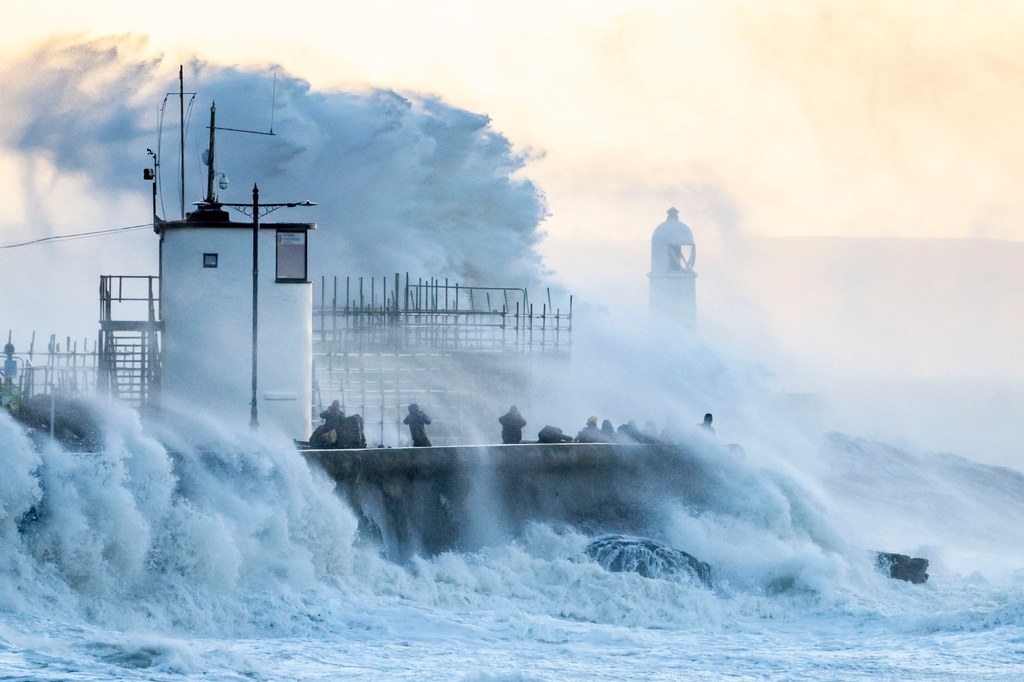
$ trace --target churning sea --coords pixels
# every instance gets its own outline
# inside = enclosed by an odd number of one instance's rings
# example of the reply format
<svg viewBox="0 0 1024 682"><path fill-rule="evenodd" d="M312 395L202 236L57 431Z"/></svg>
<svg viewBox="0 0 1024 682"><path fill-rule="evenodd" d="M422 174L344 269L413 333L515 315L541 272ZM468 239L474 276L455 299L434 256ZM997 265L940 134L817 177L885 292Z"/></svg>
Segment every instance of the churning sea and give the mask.
<svg viewBox="0 0 1024 682"><path fill-rule="evenodd" d="M467 681L600 680L1024 680L1024 477L1017 471L972 462L954 454L918 451L833 433L808 440L803 464L779 477L786 460L760 457L756 447L746 447L741 483L732 491L744 501L720 500L705 509L678 508L656 540L696 555L715 569L711 587L683 575L665 580L606 570L583 552L591 538L573 527L533 524L516 538L468 553L448 553L395 565L359 533L355 516L325 478L287 444L222 433L217 457L197 453L171 432L150 433L127 409L109 414L102 454L74 454L31 440L7 414L0 417L0 680L463 680ZM875 568L874 549L928 557L930 578L923 586L890 579Z"/></svg>

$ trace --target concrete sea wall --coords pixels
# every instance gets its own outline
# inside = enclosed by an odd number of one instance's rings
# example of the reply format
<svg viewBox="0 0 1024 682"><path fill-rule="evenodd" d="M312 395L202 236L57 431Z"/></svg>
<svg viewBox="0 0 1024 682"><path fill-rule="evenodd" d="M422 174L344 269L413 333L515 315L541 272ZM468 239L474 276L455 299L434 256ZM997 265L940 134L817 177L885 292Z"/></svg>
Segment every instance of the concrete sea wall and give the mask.
<svg viewBox="0 0 1024 682"><path fill-rule="evenodd" d="M670 502L701 505L714 483L682 446L568 443L355 450L316 450L303 452L308 461L322 468L336 482L338 491L359 515L362 533L378 538L390 558L402 561L416 554L430 555L449 550L468 550L514 537L530 521L568 524L590 533L605 532L644 534L657 527Z"/></svg>

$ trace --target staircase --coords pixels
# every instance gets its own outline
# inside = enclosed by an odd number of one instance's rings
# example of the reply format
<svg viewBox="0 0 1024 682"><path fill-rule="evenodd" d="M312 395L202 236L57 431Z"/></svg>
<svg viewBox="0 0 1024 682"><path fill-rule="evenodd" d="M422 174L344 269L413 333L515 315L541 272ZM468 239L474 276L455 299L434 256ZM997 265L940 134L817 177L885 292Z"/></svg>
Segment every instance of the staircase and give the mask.
<svg viewBox="0 0 1024 682"><path fill-rule="evenodd" d="M163 326L161 321L156 319L158 278L150 276L123 276L103 275L100 282L100 324L98 390L110 397L140 408L157 407L160 395L160 335ZM115 302L118 313L133 316L137 319L115 319Z"/></svg>

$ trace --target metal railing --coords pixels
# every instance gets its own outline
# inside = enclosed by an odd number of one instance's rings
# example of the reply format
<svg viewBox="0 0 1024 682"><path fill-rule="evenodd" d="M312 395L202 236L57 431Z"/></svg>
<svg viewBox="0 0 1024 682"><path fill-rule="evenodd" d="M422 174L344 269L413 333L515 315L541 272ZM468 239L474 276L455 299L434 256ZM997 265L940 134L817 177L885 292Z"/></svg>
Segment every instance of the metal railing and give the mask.
<svg viewBox="0 0 1024 682"><path fill-rule="evenodd" d="M415 280L395 274L392 278L321 278L318 296L314 296L313 333L315 394L314 413L336 398L347 412L362 414L368 442L404 443L408 433L402 423L409 403L423 404L435 421L430 430L436 444L469 442L464 426L472 415L493 413L507 395L522 391L537 363L569 359L572 335L572 297L565 312L552 306L550 290L538 314L525 288L465 286L436 278Z"/></svg>

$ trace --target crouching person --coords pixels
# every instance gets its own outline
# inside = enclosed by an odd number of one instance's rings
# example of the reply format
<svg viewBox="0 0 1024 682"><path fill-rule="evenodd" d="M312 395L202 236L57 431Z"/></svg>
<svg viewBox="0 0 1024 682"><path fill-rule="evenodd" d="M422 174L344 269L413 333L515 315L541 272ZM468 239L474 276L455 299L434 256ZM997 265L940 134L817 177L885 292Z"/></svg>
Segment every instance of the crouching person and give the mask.
<svg viewBox="0 0 1024 682"><path fill-rule="evenodd" d="M565 433L558 427L547 425L538 432L538 443L555 443L572 442L573 438Z"/></svg>
<svg viewBox="0 0 1024 682"><path fill-rule="evenodd" d="M366 443L364 431L364 423L360 414L353 414L342 419L337 429L337 443L336 447L349 449L362 448L366 448Z"/></svg>

